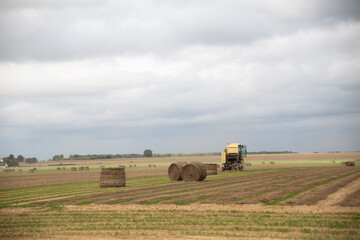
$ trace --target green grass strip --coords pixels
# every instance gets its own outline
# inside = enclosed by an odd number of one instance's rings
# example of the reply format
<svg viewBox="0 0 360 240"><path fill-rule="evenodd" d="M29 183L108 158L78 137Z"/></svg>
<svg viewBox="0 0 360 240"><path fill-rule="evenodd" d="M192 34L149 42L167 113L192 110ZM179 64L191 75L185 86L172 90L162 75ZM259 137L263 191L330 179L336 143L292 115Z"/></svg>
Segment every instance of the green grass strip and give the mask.
<svg viewBox="0 0 360 240"><path fill-rule="evenodd" d="M360 171L354 171L356 172L349 173L337 178L329 180L325 182L315 185L312 186L308 188L291 193L283 197L270 202L265 203L265 205L274 205L278 204L278 203L292 198L300 194L301 193L305 192L320 186L325 185L329 183L340 179L351 175Z"/></svg>

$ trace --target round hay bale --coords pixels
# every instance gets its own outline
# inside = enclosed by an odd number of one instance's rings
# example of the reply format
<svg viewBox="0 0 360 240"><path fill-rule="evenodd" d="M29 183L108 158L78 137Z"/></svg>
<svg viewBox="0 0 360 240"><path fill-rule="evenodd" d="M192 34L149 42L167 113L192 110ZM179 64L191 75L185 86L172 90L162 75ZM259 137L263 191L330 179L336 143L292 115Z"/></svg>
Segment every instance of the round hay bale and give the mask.
<svg viewBox="0 0 360 240"><path fill-rule="evenodd" d="M66 170L66 168L64 167L62 167L62 170Z"/></svg>
<svg viewBox="0 0 360 240"><path fill-rule="evenodd" d="M29 169L28 172L30 173L34 173L34 169Z"/></svg>
<svg viewBox="0 0 360 240"><path fill-rule="evenodd" d="M182 168L188 163L186 162L176 162L171 164L168 169L168 176L171 181L178 181L182 180L182 174L181 176Z"/></svg>
<svg viewBox="0 0 360 240"><path fill-rule="evenodd" d="M347 166L355 166L355 162L353 161L348 161L344 164Z"/></svg>
<svg viewBox="0 0 360 240"><path fill-rule="evenodd" d="M262 164L265 164L265 162L262 162Z"/></svg>
<svg viewBox="0 0 360 240"><path fill-rule="evenodd" d="M150 164L147 166L150 168L153 166Z"/></svg>
<svg viewBox="0 0 360 240"><path fill-rule="evenodd" d="M60 170L62 169L59 167L57 167L58 172Z"/></svg>
<svg viewBox="0 0 360 240"><path fill-rule="evenodd" d="M156 165L154 163L153 167L156 168Z"/></svg>
<svg viewBox="0 0 360 240"><path fill-rule="evenodd" d="M217 175L217 164L204 164L206 168L207 175Z"/></svg>
<svg viewBox="0 0 360 240"><path fill-rule="evenodd" d="M71 167L71 169L69 170L73 171L77 171L77 168L75 167Z"/></svg>
<svg viewBox="0 0 360 240"><path fill-rule="evenodd" d="M126 183L125 170L124 168L105 168L101 170L100 177L100 186L101 188L110 187L125 187Z"/></svg>
<svg viewBox="0 0 360 240"><path fill-rule="evenodd" d="M84 168L85 171L89 171L89 166L87 166L85 167Z"/></svg>
<svg viewBox="0 0 360 240"><path fill-rule="evenodd" d="M78 167L79 171L83 171L84 169L84 167L79 167L79 169Z"/></svg>
<svg viewBox="0 0 360 240"><path fill-rule="evenodd" d="M207 175L206 169L205 165L199 162L191 162L182 168L182 172L181 173L183 180L187 182L190 181L201 181L205 179Z"/></svg>
<svg viewBox="0 0 360 240"><path fill-rule="evenodd" d="M133 167L136 167L136 164L134 164Z"/></svg>
<svg viewBox="0 0 360 240"><path fill-rule="evenodd" d="M132 168L132 164L130 164L129 167Z"/></svg>
<svg viewBox="0 0 360 240"><path fill-rule="evenodd" d="M270 162L271 165L275 165L275 162Z"/></svg>
<svg viewBox="0 0 360 240"><path fill-rule="evenodd" d="M37 168L33 168L33 170L37 170Z"/></svg>

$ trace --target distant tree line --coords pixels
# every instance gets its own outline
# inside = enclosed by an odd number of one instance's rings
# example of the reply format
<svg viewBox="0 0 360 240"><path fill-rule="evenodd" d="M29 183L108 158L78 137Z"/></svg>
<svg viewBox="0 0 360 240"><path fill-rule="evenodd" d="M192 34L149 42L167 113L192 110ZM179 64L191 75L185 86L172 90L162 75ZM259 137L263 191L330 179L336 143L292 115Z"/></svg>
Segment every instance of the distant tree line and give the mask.
<svg viewBox="0 0 360 240"><path fill-rule="evenodd" d="M88 154L84 155L76 154L71 155L67 158L65 158L63 154L58 155L54 155L52 159L49 160L77 160L106 159L127 158L136 158L155 157L159 158L164 157L176 157L197 156L220 156L221 154L220 152L202 153L178 153L174 154L170 153L163 154L153 153L150 149L146 149L143 154L138 154L134 153L130 154Z"/></svg>
<svg viewBox="0 0 360 240"><path fill-rule="evenodd" d="M288 151L259 151L257 152L248 152L248 154L289 154L296 153L298 152Z"/></svg>
<svg viewBox="0 0 360 240"><path fill-rule="evenodd" d="M33 157L34 158L26 158L21 155L19 155L15 158L16 157L12 154L11 154L7 157L3 158L4 162L7 163L8 166L11 167L19 166L19 163L24 163L22 162L29 163L34 163L38 162L37 158Z"/></svg>

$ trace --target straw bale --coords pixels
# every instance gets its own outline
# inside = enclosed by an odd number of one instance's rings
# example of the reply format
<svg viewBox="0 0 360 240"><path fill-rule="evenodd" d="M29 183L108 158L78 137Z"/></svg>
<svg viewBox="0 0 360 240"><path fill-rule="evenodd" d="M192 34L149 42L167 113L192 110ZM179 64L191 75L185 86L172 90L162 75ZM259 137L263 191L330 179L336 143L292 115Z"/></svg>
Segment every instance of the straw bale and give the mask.
<svg viewBox="0 0 360 240"><path fill-rule="evenodd" d="M84 168L85 171L89 171L89 166L87 166L85 167Z"/></svg>
<svg viewBox="0 0 360 240"><path fill-rule="evenodd" d="M57 170L61 170L61 168L59 167L57 167Z"/></svg>
<svg viewBox="0 0 360 240"><path fill-rule="evenodd" d="M136 167L136 164L134 164L133 167Z"/></svg>
<svg viewBox="0 0 360 240"><path fill-rule="evenodd" d="M62 167L62 170L66 170L66 168L64 167Z"/></svg>
<svg viewBox="0 0 360 240"><path fill-rule="evenodd" d="M30 173L34 173L34 169L29 169L28 172Z"/></svg>
<svg viewBox="0 0 360 240"><path fill-rule="evenodd" d="M129 167L132 168L132 164L130 164Z"/></svg>
<svg viewBox="0 0 360 240"><path fill-rule="evenodd" d="M156 168L156 165L154 163L153 167Z"/></svg>
<svg viewBox="0 0 360 240"><path fill-rule="evenodd" d="M82 167L77 168L79 169L79 171L83 171L84 169L83 165Z"/></svg>
<svg viewBox="0 0 360 240"><path fill-rule="evenodd" d="M275 162L270 162L271 165L275 165Z"/></svg>
<svg viewBox="0 0 360 240"><path fill-rule="evenodd" d="M182 168L182 172L181 173L182 177L186 182L191 181L201 181L205 179L207 175L206 169L205 165L199 162L191 162Z"/></svg>
<svg viewBox="0 0 360 240"><path fill-rule="evenodd" d="M217 164L204 164L206 168L207 174L208 175L217 175Z"/></svg>
<svg viewBox="0 0 360 240"><path fill-rule="evenodd" d="M265 164L265 162L262 162L262 164Z"/></svg>
<svg viewBox="0 0 360 240"><path fill-rule="evenodd" d="M105 168L101 170L100 177L100 186L101 188L110 187L125 187L126 183L125 169L123 168Z"/></svg>
<svg viewBox="0 0 360 240"><path fill-rule="evenodd" d="M178 181L182 180L182 176L181 174L182 168L188 163L186 162L176 162L171 164L168 169L168 176L171 181Z"/></svg>
<svg viewBox="0 0 360 240"><path fill-rule="evenodd" d="M344 165L349 166L355 166L355 162L353 161L348 161L344 163L346 164Z"/></svg>
<svg viewBox="0 0 360 240"><path fill-rule="evenodd" d="M71 171L77 171L77 168L75 167L71 167Z"/></svg>
<svg viewBox="0 0 360 240"><path fill-rule="evenodd" d="M150 168L153 166L150 164L147 166Z"/></svg>

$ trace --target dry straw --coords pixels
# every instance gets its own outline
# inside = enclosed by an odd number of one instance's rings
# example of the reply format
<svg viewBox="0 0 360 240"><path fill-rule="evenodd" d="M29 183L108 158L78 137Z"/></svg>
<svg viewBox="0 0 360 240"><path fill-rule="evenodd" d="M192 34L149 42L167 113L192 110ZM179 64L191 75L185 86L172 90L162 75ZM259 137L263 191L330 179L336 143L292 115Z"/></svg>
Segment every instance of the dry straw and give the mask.
<svg viewBox="0 0 360 240"><path fill-rule="evenodd" d="M207 175L206 169L205 165L200 162L191 162L182 168L182 172L181 173L183 180L187 182L192 181L201 181L205 179Z"/></svg>
<svg viewBox="0 0 360 240"><path fill-rule="evenodd" d="M178 181L182 180L182 176L181 174L182 168L188 163L186 162L176 162L171 164L168 169L168 176L171 181Z"/></svg>
<svg viewBox="0 0 360 240"><path fill-rule="evenodd" d="M204 164L206 168L207 174L208 175L217 175L217 164Z"/></svg>
<svg viewBox="0 0 360 240"><path fill-rule="evenodd" d="M126 183L125 170L125 168L105 168L101 170L100 177L100 186L101 188L110 187L125 187Z"/></svg>
<svg viewBox="0 0 360 240"><path fill-rule="evenodd" d="M344 165L349 166L355 166L355 162L353 161L348 161L344 163L346 164Z"/></svg>

